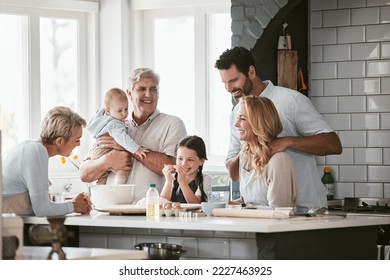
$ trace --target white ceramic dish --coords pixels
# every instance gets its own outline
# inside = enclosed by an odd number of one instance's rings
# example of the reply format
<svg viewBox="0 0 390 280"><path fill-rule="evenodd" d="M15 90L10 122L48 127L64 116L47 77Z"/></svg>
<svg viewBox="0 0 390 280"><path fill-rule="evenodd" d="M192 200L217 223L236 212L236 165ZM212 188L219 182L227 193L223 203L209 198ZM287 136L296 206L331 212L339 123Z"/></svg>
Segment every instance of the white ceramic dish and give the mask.
<svg viewBox="0 0 390 280"><path fill-rule="evenodd" d="M122 185L95 185L90 188L91 194L91 200L95 207L100 207L106 205L131 204L133 200L135 185L133 184L124 184Z"/></svg>

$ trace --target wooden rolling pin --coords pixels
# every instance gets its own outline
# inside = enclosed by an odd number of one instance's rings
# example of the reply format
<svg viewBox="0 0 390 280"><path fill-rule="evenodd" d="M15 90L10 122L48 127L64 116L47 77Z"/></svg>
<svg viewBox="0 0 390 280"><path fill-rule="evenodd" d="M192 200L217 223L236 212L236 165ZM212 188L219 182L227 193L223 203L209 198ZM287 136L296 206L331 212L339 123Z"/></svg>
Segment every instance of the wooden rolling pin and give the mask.
<svg viewBox="0 0 390 280"><path fill-rule="evenodd" d="M233 217L256 218L264 218L281 219L285 219L290 217L293 213L291 210L271 210L249 209L245 209L223 208L216 208L212 210L212 212L213 216L228 217Z"/></svg>

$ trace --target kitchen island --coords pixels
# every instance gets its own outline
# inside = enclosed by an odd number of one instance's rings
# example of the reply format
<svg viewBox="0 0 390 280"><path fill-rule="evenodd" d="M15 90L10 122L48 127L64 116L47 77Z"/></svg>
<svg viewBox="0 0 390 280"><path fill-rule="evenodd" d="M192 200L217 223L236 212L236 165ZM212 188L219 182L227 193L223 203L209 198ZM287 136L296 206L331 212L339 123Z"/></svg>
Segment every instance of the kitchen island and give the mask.
<svg viewBox="0 0 390 280"><path fill-rule="evenodd" d="M373 216L357 216L349 215L345 217L336 216L298 217L282 219L237 218L219 217L161 217L157 220L147 220L145 216L135 215L107 215L100 213L96 215L71 215L66 218L65 225L78 227L80 247L90 247L120 249L133 249L134 244L146 242L165 242L182 245L186 252L182 257L190 259L211 259L215 258L240 259L376 259L377 255L377 226L390 224L390 216L381 217ZM24 217L24 224L48 224L46 218L40 217Z"/></svg>

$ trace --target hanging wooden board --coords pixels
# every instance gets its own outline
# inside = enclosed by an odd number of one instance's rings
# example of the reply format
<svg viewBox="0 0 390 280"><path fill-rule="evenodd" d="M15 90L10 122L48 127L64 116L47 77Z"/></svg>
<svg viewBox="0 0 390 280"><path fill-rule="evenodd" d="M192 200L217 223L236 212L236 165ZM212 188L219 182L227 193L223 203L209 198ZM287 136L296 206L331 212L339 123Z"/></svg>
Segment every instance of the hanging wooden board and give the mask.
<svg viewBox="0 0 390 280"><path fill-rule="evenodd" d="M278 50L278 78L277 85L297 90L297 80L298 55L296 50Z"/></svg>

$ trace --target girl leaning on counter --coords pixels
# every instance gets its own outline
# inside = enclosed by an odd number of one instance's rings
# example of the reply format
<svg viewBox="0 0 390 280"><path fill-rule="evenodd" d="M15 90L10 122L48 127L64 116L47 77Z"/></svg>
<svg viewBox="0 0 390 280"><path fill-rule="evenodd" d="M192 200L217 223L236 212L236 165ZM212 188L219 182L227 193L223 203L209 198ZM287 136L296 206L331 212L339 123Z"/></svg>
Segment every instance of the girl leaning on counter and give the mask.
<svg viewBox="0 0 390 280"><path fill-rule="evenodd" d="M30 140L22 142L13 147L6 152L3 157L3 213L15 213L21 215L52 216L56 216L68 214L73 212L85 214L90 212L91 208L91 203L88 197L81 193L71 201L67 201L62 203L57 203L50 201L49 196L48 162L50 157L58 155L69 156L71 152L75 147L80 145L80 139L82 135L82 128L86 126L86 121L70 109L66 107L58 106L50 110L42 121L40 137L39 140Z"/></svg>

